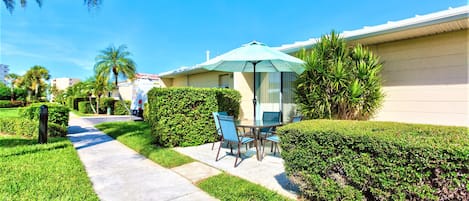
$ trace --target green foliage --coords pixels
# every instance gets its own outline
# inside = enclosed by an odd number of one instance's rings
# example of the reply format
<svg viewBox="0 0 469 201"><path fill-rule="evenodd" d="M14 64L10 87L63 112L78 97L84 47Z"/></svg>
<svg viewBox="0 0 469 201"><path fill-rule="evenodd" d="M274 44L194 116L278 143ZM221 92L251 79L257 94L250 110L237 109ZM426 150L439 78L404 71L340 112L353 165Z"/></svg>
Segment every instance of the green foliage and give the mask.
<svg viewBox="0 0 469 201"><path fill-rule="evenodd" d="M48 107L48 121L53 123L58 124L65 128L68 126L69 116L70 109L69 108L56 103L34 103L27 107L21 108L19 112L21 116L26 118L29 119L38 120L39 118L40 107L43 105L47 105Z"/></svg>
<svg viewBox="0 0 469 201"><path fill-rule="evenodd" d="M18 113L19 108L0 108L0 118L7 118L16 117L20 117L19 112Z"/></svg>
<svg viewBox="0 0 469 201"><path fill-rule="evenodd" d="M107 108L110 107L112 112L113 110L114 112L114 105L116 101L114 98L111 98L107 97L105 98L101 98L100 101L100 113L104 113L103 114L107 113Z"/></svg>
<svg viewBox="0 0 469 201"><path fill-rule="evenodd" d="M88 98L82 97L68 97L67 100L67 107L69 107L71 109L75 110L79 110L79 102L86 101L88 100Z"/></svg>
<svg viewBox="0 0 469 201"><path fill-rule="evenodd" d="M233 110L239 107L239 100L232 100L232 102L224 106L220 106L219 101L227 101L228 98L232 98L240 97L238 92L227 92L233 90L228 90L193 88L154 88L148 92L148 104L145 110L148 110L146 120L150 125L152 134L156 136L157 143L165 147L184 146L191 146L198 145L216 140L215 127L212 114L220 108L228 110L229 109ZM237 101L238 107L234 106ZM226 95L219 94L224 92Z"/></svg>
<svg viewBox="0 0 469 201"><path fill-rule="evenodd" d="M231 201L246 200L274 200L278 201L283 200L290 200L282 196L257 184L254 184L238 177L229 175L224 173L218 175L211 177L198 183L197 186L209 194L221 200Z"/></svg>
<svg viewBox="0 0 469 201"><path fill-rule="evenodd" d="M113 114L116 115L130 115L129 112L123 104L122 101L115 101L114 103L114 107ZM130 108L131 104L131 102L129 101L124 101L127 106L127 108Z"/></svg>
<svg viewBox="0 0 469 201"><path fill-rule="evenodd" d="M82 101L78 103L78 111L85 114L92 114L94 113L91 107L91 105L89 101Z"/></svg>
<svg viewBox="0 0 469 201"><path fill-rule="evenodd" d="M8 108L13 107L13 106L10 100L0 100L0 108Z"/></svg>
<svg viewBox="0 0 469 201"><path fill-rule="evenodd" d="M73 146L67 138L50 138L48 144L37 144L37 139L26 138L19 136L4 136L0 135L0 196L1 200L93 200L99 200L92 187L85 170Z"/></svg>
<svg viewBox="0 0 469 201"><path fill-rule="evenodd" d="M222 88L218 89L213 89L215 90L217 95L218 111L225 111L229 114L233 116L237 119L239 115L240 108L240 104L241 96L239 92L235 90L229 89Z"/></svg>
<svg viewBox="0 0 469 201"><path fill-rule="evenodd" d="M306 118L313 119L340 119L365 120L372 117L380 106L384 96L381 90L381 81L380 72L382 68L379 58L370 51L360 45L350 47L345 43L347 42L333 31L330 35L322 36L321 40L309 52L304 50L297 55L306 62L305 71L297 78L296 101L302 113Z"/></svg>
<svg viewBox="0 0 469 201"><path fill-rule="evenodd" d="M0 100L10 100L11 98L11 88L7 86L2 83L1 82L0 89Z"/></svg>
<svg viewBox="0 0 469 201"><path fill-rule="evenodd" d="M159 164L164 167L169 168L175 167L192 162L194 161L189 157L181 154L169 148L164 148L156 145L155 142L156 141L155 136L151 135L149 127L147 123L143 122L110 122L106 123L97 124L96 127L117 140L153 161Z"/></svg>
<svg viewBox="0 0 469 201"><path fill-rule="evenodd" d="M288 125L277 129L281 139L282 157L285 161L286 174L299 186L305 198L312 200L374 200L436 200L440 199L465 200L469 194L469 135L468 128L381 122L316 120L300 122Z"/></svg>
<svg viewBox="0 0 469 201"><path fill-rule="evenodd" d="M23 118L0 118L0 133L15 135L31 137L37 137L39 132L39 121L35 120L31 120ZM64 137L67 133L67 129L60 125L54 123L48 122L48 136L60 136Z"/></svg>
<svg viewBox="0 0 469 201"><path fill-rule="evenodd" d="M122 45L116 48L116 47L112 45L107 48L101 51L101 54L96 57L96 62L95 67L96 76L99 77L104 78L104 80L109 80L111 74L114 78L114 84L116 88L118 85L118 76L133 80L135 77L136 69L136 65L134 61L129 57L131 54L127 49L127 45Z"/></svg>

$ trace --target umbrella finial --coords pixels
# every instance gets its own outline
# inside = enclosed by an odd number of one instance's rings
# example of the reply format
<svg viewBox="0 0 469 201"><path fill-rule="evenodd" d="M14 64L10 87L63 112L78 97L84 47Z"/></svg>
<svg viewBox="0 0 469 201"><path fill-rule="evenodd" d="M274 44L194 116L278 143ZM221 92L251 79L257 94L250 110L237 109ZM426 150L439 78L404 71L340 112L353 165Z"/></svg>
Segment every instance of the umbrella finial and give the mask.
<svg viewBox="0 0 469 201"><path fill-rule="evenodd" d="M262 43L255 40L253 40L253 41L247 44L243 45L244 46L259 45L265 46L266 45Z"/></svg>

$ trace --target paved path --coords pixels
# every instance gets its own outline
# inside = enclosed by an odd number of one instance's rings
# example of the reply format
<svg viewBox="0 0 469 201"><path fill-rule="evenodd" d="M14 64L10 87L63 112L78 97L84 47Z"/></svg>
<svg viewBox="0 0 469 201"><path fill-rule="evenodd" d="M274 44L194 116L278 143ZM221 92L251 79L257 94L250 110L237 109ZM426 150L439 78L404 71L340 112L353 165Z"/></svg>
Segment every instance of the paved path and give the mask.
<svg viewBox="0 0 469 201"><path fill-rule="evenodd" d="M167 201L200 200L216 200L192 184L189 180L170 170L160 166L149 160L117 141L106 135L92 126L95 123L93 118L81 118L71 115L69 126L69 132L68 136L77 150L79 156L84 165L88 175L92 182L95 191L100 199L105 201L124 200L163 200ZM126 120L130 120L127 118L117 118L112 121Z"/></svg>

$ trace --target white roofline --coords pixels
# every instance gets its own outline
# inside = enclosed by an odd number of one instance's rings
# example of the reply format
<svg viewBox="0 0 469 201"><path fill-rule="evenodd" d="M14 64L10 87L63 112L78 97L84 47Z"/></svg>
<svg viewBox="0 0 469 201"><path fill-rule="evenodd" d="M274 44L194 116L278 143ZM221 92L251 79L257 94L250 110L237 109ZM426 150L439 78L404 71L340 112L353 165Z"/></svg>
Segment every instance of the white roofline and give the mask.
<svg viewBox="0 0 469 201"><path fill-rule="evenodd" d="M389 21L385 24L378 25L374 26L366 26L361 29L350 31L345 31L339 34L347 40L355 40L368 37L401 31L416 28L437 24L468 18L469 14L469 5L460 7L454 8L450 8L447 10L437 12L419 16L420 15L416 15L415 17L397 21ZM292 44L286 44L276 48L286 53L290 53L295 52L303 48L308 48L314 45L321 38L313 38L308 40L296 42Z"/></svg>
<svg viewBox="0 0 469 201"><path fill-rule="evenodd" d="M347 40L356 40L369 37L402 31L405 30L427 26L437 24L463 19L469 17L469 5L453 8L448 8L450 9L419 16L418 14L414 17L397 21L389 21L385 24L373 26L366 26L361 29L349 31L345 31L339 34ZM291 44L286 44L274 48L285 53L292 53L300 50L303 48L310 48L320 40L320 38L312 38L305 41L298 41ZM172 71L165 72L158 74L161 78L174 76L182 74L187 74L202 68L197 65L190 67L182 67Z"/></svg>

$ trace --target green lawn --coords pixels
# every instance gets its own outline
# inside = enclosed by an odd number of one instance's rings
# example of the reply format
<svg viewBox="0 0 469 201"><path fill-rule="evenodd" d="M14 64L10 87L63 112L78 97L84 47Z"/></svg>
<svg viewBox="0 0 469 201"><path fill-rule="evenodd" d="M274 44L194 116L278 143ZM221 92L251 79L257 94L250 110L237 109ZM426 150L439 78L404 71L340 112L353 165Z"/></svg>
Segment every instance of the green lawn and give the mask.
<svg viewBox="0 0 469 201"><path fill-rule="evenodd" d="M18 110L18 108L0 108L0 118L4 118L19 117Z"/></svg>
<svg viewBox="0 0 469 201"><path fill-rule="evenodd" d="M150 133L150 129L148 125L144 122L110 122L106 123L102 123L95 126L97 128L131 148L155 162L159 164L164 167L169 168L175 167L188 163L195 161L193 159L187 156L181 154L169 148L163 148L156 145L154 137Z"/></svg>
<svg viewBox="0 0 469 201"><path fill-rule="evenodd" d="M278 201L283 200L291 200L287 198L282 196L259 185L250 182L235 176L224 173L211 177L198 183L197 186L214 197L215 197L221 200L231 201L244 200L274 200Z"/></svg>
<svg viewBox="0 0 469 201"><path fill-rule="evenodd" d="M75 150L70 141L66 138L49 138L49 143L41 145L36 143L38 139L32 139L16 136L12 136L0 135L0 200L99 200L94 191L81 162Z"/></svg>

